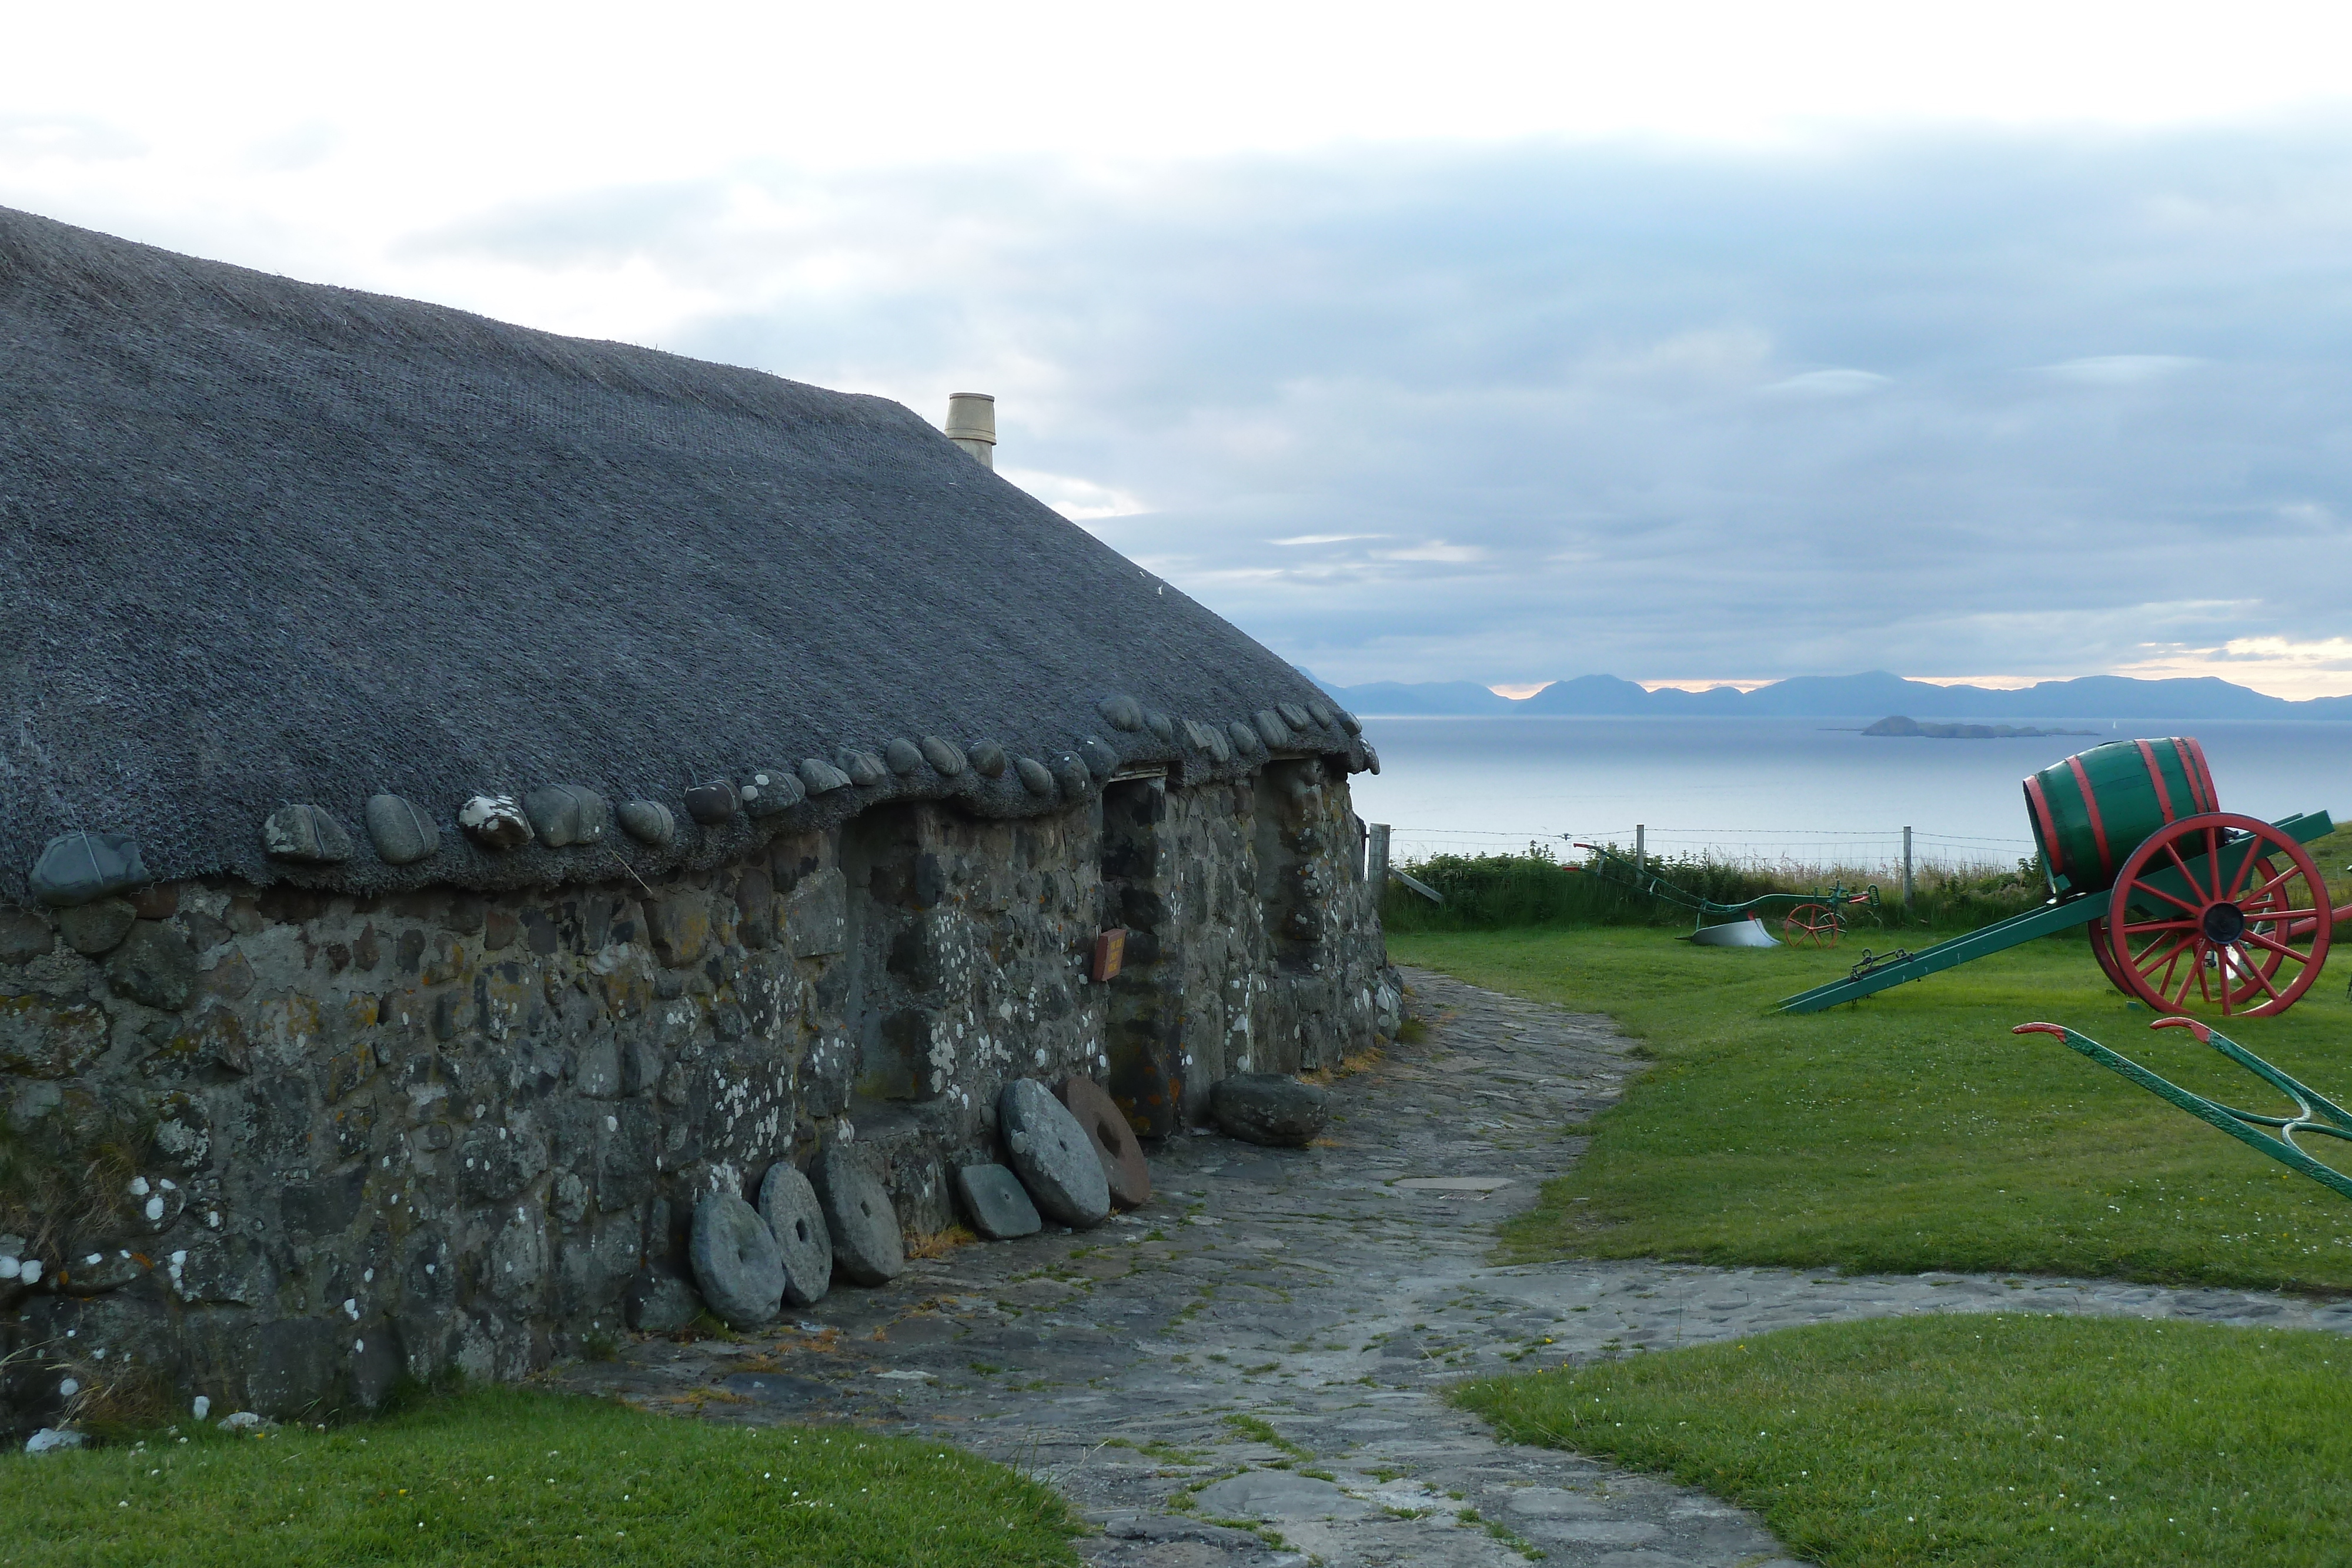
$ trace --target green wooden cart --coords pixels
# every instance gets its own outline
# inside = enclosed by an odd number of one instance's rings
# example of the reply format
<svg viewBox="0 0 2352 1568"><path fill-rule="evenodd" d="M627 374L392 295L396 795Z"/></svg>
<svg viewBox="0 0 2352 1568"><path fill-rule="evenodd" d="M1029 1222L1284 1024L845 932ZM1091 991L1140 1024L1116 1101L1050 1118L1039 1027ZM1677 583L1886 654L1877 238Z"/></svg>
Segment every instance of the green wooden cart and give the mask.
<svg viewBox="0 0 2352 1568"><path fill-rule="evenodd" d="M2023 782L2028 816L2052 894L2047 904L1922 951L1864 955L1848 976L1784 1000L1781 1012L1815 1012L2061 931L2087 925L2092 952L2116 988L2161 1012L2254 1016L2281 1012L2310 988L2324 965L2334 923L2352 917L2352 905L2331 907L2323 878L2305 846L2334 831L2326 810L2268 822L2222 810L2201 747L2191 737L2103 744L2043 769Z"/></svg>

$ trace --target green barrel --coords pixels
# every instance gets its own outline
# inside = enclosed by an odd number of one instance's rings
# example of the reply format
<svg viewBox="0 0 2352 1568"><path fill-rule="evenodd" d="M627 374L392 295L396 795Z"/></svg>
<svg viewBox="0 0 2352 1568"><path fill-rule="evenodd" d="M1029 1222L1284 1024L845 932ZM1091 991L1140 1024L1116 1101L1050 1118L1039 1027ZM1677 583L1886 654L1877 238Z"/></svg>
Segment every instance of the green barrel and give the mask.
<svg viewBox="0 0 2352 1568"><path fill-rule="evenodd" d="M2030 821L2053 893L2062 896L2105 891L2135 848L2167 823L2221 808L2201 746L2192 737L2115 742L2095 747L2043 769L2022 781Z"/></svg>

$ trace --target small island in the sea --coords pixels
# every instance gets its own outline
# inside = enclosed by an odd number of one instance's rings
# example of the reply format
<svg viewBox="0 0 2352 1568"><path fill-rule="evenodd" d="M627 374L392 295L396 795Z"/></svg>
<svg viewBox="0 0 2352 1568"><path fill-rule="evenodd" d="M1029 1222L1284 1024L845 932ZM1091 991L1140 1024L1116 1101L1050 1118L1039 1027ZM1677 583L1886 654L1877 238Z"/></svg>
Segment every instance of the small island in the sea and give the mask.
<svg viewBox="0 0 2352 1568"><path fill-rule="evenodd" d="M1860 731L1866 736L1969 739L2021 738L2097 735L2096 731L1990 725L1943 723L1921 723L1906 716L1895 716L1884 718Z"/></svg>

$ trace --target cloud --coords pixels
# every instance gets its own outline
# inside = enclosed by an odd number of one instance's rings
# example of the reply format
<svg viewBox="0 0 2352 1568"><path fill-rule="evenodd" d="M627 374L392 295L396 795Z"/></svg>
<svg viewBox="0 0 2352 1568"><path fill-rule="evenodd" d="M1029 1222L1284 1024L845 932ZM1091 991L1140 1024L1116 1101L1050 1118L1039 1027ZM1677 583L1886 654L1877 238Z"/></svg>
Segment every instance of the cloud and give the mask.
<svg viewBox="0 0 2352 1568"><path fill-rule="evenodd" d="M2118 354L2089 357L2039 368L2041 372L2054 379L2094 386L2135 386L2167 379L2196 365L2200 361L2190 357L2156 354Z"/></svg>
<svg viewBox="0 0 2352 1568"><path fill-rule="evenodd" d="M1769 394L1821 398L1848 398L1872 393L1892 384L1890 378L1864 371L1850 369L1831 369L1806 372L1771 383L1760 390Z"/></svg>
<svg viewBox="0 0 2352 1568"><path fill-rule="evenodd" d="M1004 473L1284 653L1335 680L1464 678L1508 685L1601 670L1657 682L1890 667L1922 675L2089 673L2168 657L2300 682L2325 666L2228 653L2271 636L2300 648L2336 636L2352 584L2341 498L2352 486L2352 310L2333 283L2352 238L2352 136L2317 122L2074 138L2055 132L1879 137L1782 153L1542 142L1241 156L1110 171L1034 160L831 175L752 162L694 181L632 183L483 210L407 235L386 253L435 279L436 298L899 399L937 423L950 390L995 392Z"/></svg>

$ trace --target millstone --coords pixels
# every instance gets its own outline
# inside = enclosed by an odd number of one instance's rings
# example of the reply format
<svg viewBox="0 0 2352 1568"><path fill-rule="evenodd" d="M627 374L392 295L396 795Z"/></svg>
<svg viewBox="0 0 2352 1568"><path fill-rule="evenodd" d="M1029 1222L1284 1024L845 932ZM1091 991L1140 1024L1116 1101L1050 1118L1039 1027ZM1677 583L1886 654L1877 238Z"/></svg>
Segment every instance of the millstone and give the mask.
<svg viewBox="0 0 2352 1568"><path fill-rule="evenodd" d="M810 1172L838 1265L847 1277L860 1285L880 1285L904 1269L903 1243L894 1208L881 1183L842 1146L827 1146L814 1163Z"/></svg>
<svg viewBox="0 0 2352 1568"><path fill-rule="evenodd" d="M795 1306L811 1304L826 1295L834 1265L833 1245L821 1204L807 1176L788 1161L779 1160L769 1171L760 1188L758 1209L777 1242L784 1275L783 1300Z"/></svg>
<svg viewBox="0 0 2352 1568"><path fill-rule="evenodd" d="M1043 1216L1079 1229L1099 1224L1109 1213L1110 1198L1101 1163L1081 1125L1042 1083L1029 1078L1008 1082L1001 1092L998 1105L999 1124L1010 1163Z"/></svg>
<svg viewBox="0 0 2352 1568"><path fill-rule="evenodd" d="M1304 1145L1321 1131L1328 1117L1328 1092L1280 1073L1234 1074L1217 1082L1212 1090L1210 1108L1222 1131L1234 1139L1266 1145Z"/></svg>
<svg viewBox="0 0 2352 1568"><path fill-rule="evenodd" d="M1105 1089L1087 1077L1074 1074L1058 1085L1056 1092L1094 1148L1100 1163L1113 1205L1121 1209L1132 1209L1150 1202L1151 1192L1150 1168L1139 1144L1127 1118Z"/></svg>
<svg viewBox="0 0 2352 1568"><path fill-rule="evenodd" d="M331 814L314 804L299 803L282 806L266 817L261 829L265 852L273 857L305 863L329 864L349 860L353 847L347 831Z"/></svg>
<svg viewBox="0 0 2352 1568"><path fill-rule="evenodd" d="M989 1239L1010 1239L1033 1235L1043 1228L1036 1207L1014 1174L1003 1165L981 1164L959 1167L954 1177L958 1195L974 1229Z"/></svg>
<svg viewBox="0 0 2352 1568"><path fill-rule="evenodd" d="M756 1209L730 1192L706 1196L696 1207L689 1243L689 1260L698 1289L713 1313L733 1327L752 1327L773 1320L783 1295L784 1278L776 1240Z"/></svg>
<svg viewBox="0 0 2352 1568"><path fill-rule="evenodd" d="M366 801L363 813L366 829L380 858L388 864L405 865L432 857L439 848L439 830L431 818L411 801L392 793L378 793Z"/></svg>

